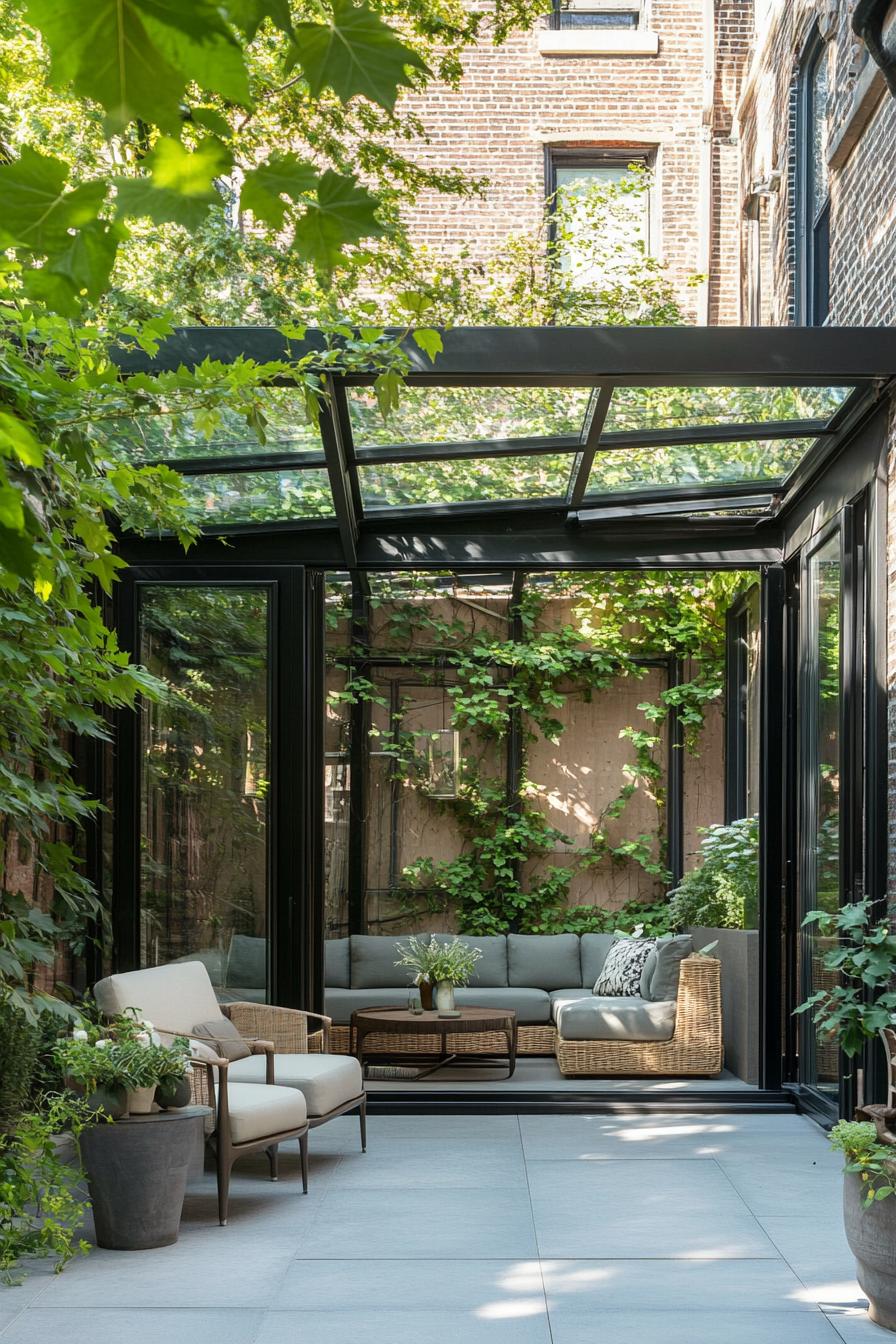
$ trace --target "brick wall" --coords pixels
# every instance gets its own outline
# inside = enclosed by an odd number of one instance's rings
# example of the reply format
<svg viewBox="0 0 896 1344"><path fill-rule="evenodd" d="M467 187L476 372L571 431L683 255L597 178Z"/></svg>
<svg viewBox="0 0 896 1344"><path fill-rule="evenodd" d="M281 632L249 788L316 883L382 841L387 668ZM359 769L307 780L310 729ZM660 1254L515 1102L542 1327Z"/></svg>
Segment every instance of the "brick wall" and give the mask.
<svg viewBox="0 0 896 1344"><path fill-rule="evenodd" d="M701 245L701 214L710 230L708 309L710 322L738 320L737 243L730 224L737 197L737 152L731 141L731 128L752 26L752 0L716 0L716 71L705 91L704 0L650 0L648 22L660 41L656 56L544 55L538 50L539 29L515 35L497 50L485 44L467 55L463 82L457 91L437 88L406 102L419 114L430 140L420 157L439 167L456 166L489 182L481 199L449 203L432 195L422 201L410 219L417 238L435 251L450 254L468 246L475 256L487 255L511 231L536 228L544 210L546 147L617 147L655 156L657 183L653 207L655 252L665 259L684 308L692 320L701 320L700 293L689 281L706 267ZM707 156L712 187L701 191L701 154Z"/></svg>
<svg viewBox="0 0 896 1344"><path fill-rule="evenodd" d="M795 84L800 54L818 19L830 42L829 151L835 156L830 168L831 230L830 267L830 323L837 325L889 325L896 322L896 121L896 100L887 94L865 100L871 115L860 114L859 105L874 66L861 67L865 54L850 30L851 1L773 0L763 42L755 53L739 111L741 146L741 192L745 198L752 183L780 172L780 190L768 198L772 281L769 320L776 325L793 321L794 295ZM890 891L896 893L896 414L891 419L889 462L889 512L887 534L888 617Z"/></svg>

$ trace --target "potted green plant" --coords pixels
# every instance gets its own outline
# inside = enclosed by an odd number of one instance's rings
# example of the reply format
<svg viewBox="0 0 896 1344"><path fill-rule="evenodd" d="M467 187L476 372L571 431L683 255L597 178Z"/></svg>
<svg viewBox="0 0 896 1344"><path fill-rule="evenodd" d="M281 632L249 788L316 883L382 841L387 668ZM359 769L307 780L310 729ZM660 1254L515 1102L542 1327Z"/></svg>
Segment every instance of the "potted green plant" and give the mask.
<svg viewBox="0 0 896 1344"><path fill-rule="evenodd" d="M152 1109L158 1089L169 1106L190 1068L190 1044L180 1036L169 1045L162 1044L149 1023L126 1012L102 1027L83 1021L54 1050L56 1064L68 1086L82 1094L95 1108L97 1122L84 1127L77 1140L87 1178L99 1246L114 1249L149 1249L173 1243L177 1238L187 1178L201 1135L201 1112ZM199 1116L200 1129L191 1123Z"/></svg>
<svg viewBox="0 0 896 1344"><path fill-rule="evenodd" d="M438 941L435 935L427 939L411 935L405 944L397 944L401 956L395 961L396 966L408 968L415 972L415 983L421 986L426 983L435 987L435 1007L440 1013L455 1012L455 986L467 984L475 966L482 954L481 950L462 941L456 935L451 942Z"/></svg>
<svg viewBox="0 0 896 1344"><path fill-rule="evenodd" d="M837 974L837 983L816 993L795 1010L809 1013L820 1032L836 1040L846 1057L853 1058L896 1019L896 991L892 987L896 965L896 938L888 918L873 920L871 899L867 898L832 912L812 911L803 923L816 925L822 937L836 941L822 957L824 968ZM896 1200L891 1200L896 1172L896 1136L887 1125L893 1113L875 1107L878 1121L841 1121L831 1133L831 1142L845 1155L844 1216L846 1236L856 1260L858 1281L869 1300L869 1317L881 1326L896 1331Z"/></svg>

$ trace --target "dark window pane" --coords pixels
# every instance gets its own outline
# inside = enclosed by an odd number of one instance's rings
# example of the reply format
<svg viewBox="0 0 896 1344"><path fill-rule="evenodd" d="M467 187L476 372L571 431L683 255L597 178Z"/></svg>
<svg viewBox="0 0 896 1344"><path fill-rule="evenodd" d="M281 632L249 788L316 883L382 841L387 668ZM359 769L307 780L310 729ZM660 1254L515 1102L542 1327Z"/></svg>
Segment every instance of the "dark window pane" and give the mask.
<svg viewBox="0 0 896 1344"><path fill-rule="evenodd" d="M221 997L264 1000L267 986L267 814L269 787L268 591L262 586L145 586L140 601L140 661L167 686L162 701L143 704L141 715L141 807L140 963L148 967L182 959L201 959Z"/></svg>
<svg viewBox="0 0 896 1344"><path fill-rule="evenodd" d="M557 26L561 29L629 29L638 27L638 13L623 10L615 11L592 11L560 8L557 14Z"/></svg>
<svg viewBox="0 0 896 1344"><path fill-rule="evenodd" d="M227 473L187 476L183 477L190 502L190 516L198 523L215 524L261 522L300 518L309 519L333 516L334 510L327 472L322 469L310 468L306 470Z"/></svg>
<svg viewBox="0 0 896 1344"><path fill-rule="evenodd" d="M565 497L576 455L572 453L462 460L358 466L362 501L368 509L484 501L561 499Z"/></svg>

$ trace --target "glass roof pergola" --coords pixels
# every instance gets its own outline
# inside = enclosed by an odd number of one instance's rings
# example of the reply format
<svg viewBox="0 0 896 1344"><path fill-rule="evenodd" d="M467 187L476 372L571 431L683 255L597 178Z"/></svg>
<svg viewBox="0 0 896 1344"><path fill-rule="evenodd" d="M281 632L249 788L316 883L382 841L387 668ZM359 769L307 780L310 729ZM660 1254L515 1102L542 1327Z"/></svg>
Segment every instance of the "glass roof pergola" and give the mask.
<svg viewBox="0 0 896 1344"><path fill-rule="evenodd" d="M410 369L400 405L384 418L372 387L376 372L333 373L331 361L321 360L321 415L317 427L306 418L301 392L283 379L258 394L266 422L265 443L241 415L225 413L210 434L189 410L131 425L117 443L138 461L168 462L186 477L195 520L212 531L296 526L338 528L347 565L355 564L357 540L367 528L437 517L450 520L551 517L556 525L629 521L635 526L663 519L753 527L774 516L838 448L875 403L896 366L892 334L888 329L594 328L466 328L444 332L444 351L432 362L410 340L405 343ZM325 348L324 336L312 331L299 343L266 328L179 329L153 358L131 350L119 353L123 372L171 370L206 359L294 359Z"/></svg>

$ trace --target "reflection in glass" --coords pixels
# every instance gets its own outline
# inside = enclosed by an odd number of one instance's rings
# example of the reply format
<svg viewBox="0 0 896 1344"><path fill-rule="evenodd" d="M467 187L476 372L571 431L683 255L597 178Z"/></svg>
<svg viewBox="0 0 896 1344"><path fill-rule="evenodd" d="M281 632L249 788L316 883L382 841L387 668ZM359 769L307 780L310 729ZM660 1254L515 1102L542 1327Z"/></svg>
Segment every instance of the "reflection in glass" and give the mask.
<svg viewBox="0 0 896 1344"><path fill-rule="evenodd" d="M565 497L576 457L574 453L555 454L372 465L359 465L358 471L363 505L372 509L419 505L432 505L484 501L561 499Z"/></svg>
<svg viewBox="0 0 896 1344"><path fill-rule="evenodd" d="M225 524L333 517L334 509L327 473L325 469L309 468L304 470L248 472L184 476L184 487L190 502L189 515L193 521L202 524Z"/></svg>
<svg viewBox="0 0 896 1344"><path fill-rule="evenodd" d="M808 907L834 912L841 902L840 840L840 793L841 759L840 714L841 607L840 603L841 573L839 536L834 536L811 557L808 572L809 618L813 647L809 665L817 668L816 680L810 691L808 748L813 790L807 899ZM824 968L821 961L833 941L819 936L812 925L805 931L809 994L837 984L837 974ZM814 1079L808 1079L824 1091L837 1091L839 1058L836 1042L816 1031L814 1046Z"/></svg>
<svg viewBox="0 0 896 1344"><path fill-rule="evenodd" d="M781 422L793 420L829 420L852 391L852 387L807 387L746 386L742 387L618 387L614 390L603 432L632 431L717 424L724 425Z"/></svg>
<svg viewBox="0 0 896 1344"><path fill-rule="evenodd" d="M783 480L799 463L814 441L810 439L782 439L644 448L620 449L597 451L590 475L587 496L618 491L634 491L666 486L689 486L759 481L774 482Z"/></svg>
<svg viewBox="0 0 896 1344"><path fill-rule="evenodd" d="M265 1000L267 981L267 819L269 780L268 592L264 587L149 585L141 591L139 660L166 685L165 696L157 703L144 702L141 713L141 777L140 954L143 967L183 960L202 960L221 999Z"/></svg>
<svg viewBox="0 0 896 1344"><path fill-rule="evenodd" d="M349 388L348 401L355 447L420 443L473 442L530 437L580 436L591 395L591 388L555 387L429 387L409 386L403 387L399 406L384 420L371 388Z"/></svg>
<svg viewBox="0 0 896 1344"><path fill-rule="evenodd" d="M323 451L319 431L306 418L303 400L294 388L262 388L252 390L251 398L241 412L230 405L186 406L173 400L166 406L162 400L159 412L98 426L116 453L138 462L162 459L215 458L277 452L294 452L299 455Z"/></svg>

